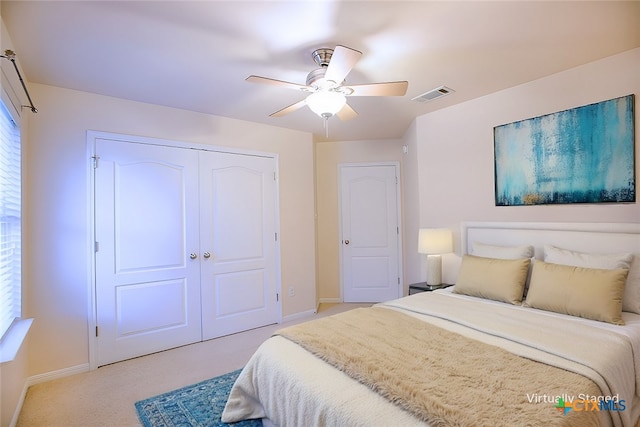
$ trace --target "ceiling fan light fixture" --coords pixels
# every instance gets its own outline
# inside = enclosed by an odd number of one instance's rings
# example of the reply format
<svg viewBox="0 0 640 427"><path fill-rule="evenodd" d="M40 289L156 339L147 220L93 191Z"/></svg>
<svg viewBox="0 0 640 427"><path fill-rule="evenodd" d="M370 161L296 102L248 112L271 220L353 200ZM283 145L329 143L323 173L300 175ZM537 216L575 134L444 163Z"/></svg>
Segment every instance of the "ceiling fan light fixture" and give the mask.
<svg viewBox="0 0 640 427"><path fill-rule="evenodd" d="M336 88L335 91L342 94L346 96L349 96L353 94L354 93L354 89L350 87L346 86L340 86Z"/></svg>
<svg viewBox="0 0 640 427"><path fill-rule="evenodd" d="M310 95L306 99L306 103L312 111L321 117L326 119L334 115L342 109L346 102L346 97L339 93L331 91L327 92L322 91L320 92L316 92Z"/></svg>

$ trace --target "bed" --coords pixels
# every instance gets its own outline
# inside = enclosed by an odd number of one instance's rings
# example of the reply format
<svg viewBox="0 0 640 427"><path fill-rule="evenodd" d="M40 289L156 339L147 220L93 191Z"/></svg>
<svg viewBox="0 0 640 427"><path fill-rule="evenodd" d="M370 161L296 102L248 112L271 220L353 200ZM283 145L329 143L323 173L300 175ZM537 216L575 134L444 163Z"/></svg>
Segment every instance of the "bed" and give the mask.
<svg viewBox="0 0 640 427"><path fill-rule="evenodd" d="M455 287L413 295L282 329L262 344L244 368L231 391L222 420L228 422L260 418L264 425L289 426L379 426L514 425L610 426L631 427L640 423L640 224L548 223L472 223L463 223L460 232L460 267Z"/></svg>

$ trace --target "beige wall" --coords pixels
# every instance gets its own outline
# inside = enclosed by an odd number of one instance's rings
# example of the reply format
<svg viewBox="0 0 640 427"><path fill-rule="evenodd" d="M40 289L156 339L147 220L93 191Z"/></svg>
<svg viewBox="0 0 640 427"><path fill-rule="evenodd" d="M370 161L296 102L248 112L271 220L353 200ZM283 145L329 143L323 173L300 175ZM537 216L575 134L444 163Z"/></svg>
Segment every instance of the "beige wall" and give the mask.
<svg viewBox="0 0 640 427"><path fill-rule="evenodd" d="M29 371L33 375L88 364L88 333L87 329L90 254L88 247L89 162L86 145L86 130L94 130L274 153L279 155L279 171L282 283L296 286L296 297L289 297L283 291L283 312L284 316L316 309L313 173L313 142L310 134L290 130L91 94L32 83L29 88L40 112L30 121L25 162L25 228L28 232L24 246L26 302L26 315L36 318L30 333Z"/></svg>
<svg viewBox="0 0 640 427"><path fill-rule="evenodd" d="M0 426L6 426L10 425L22 396L24 385L29 376L28 369L28 342L24 342L13 361L0 364ZM23 97L22 88L18 77L13 68L13 64L3 58L0 63L3 74L1 81L2 89L8 95L8 100L2 96L10 110L12 103L18 111L21 104L27 104L26 97L24 101L20 101L19 97ZM29 137L27 128L31 113L29 109L24 109L19 113L14 110L12 114L20 114L19 118L15 117L20 123L22 140L24 141ZM4 23L0 21L0 49L3 53L7 49L14 49ZM24 75L22 69L20 74Z"/></svg>
<svg viewBox="0 0 640 427"><path fill-rule="evenodd" d="M319 301L338 301L341 295L340 280L339 247L338 176L338 165L344 163L353 163L402 161L402 140L377 140L375 141L352 141L335 143L325 142L315 144L316 161L316 195L317 217L318 261L318 285Z"/></svg>
<svg viewBox="0 0 640 427"><path fill-rule="evenodd" d="M18 405L22 395L24 384L28 377L27 372L28 348L28 344L23 344L15 358L12 362L5 363L0 366L0 403L0 426L9 426L15 414L15 409Z"/></svg>
<svg viewBox="0 0 640 427"><path fill-rule="evenodd" d="M640 94L640 48L538 80L419 117L416 122L417 132L420 227L448 227L457 232L462 221L533 221L570 222L640 222L640 207L638 203L622 204L587 204L511 207L495 207L494 197L493 127L499 125L631 94L636 94L635 118L636 162L636 183L640 174L640 126L638 102ZM455 256L446 256L443 281L452 282L455 278L458 264ZM408 230L414 234L418 230ZM459 245L456 240L456 251Z"/></svg>

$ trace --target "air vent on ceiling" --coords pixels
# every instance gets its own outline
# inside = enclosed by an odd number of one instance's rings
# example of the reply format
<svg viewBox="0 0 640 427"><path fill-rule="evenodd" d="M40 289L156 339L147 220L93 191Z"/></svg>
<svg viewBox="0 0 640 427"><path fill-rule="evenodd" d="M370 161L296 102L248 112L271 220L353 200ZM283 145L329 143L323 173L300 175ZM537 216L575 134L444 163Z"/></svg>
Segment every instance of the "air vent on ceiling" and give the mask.
<svg viewBox="0 0 640 427"><path fill-rule="evenodd" d="M441 86L413 98L412 99L413 101L422 102L428 102L441 97L449 94L455 92L454 90L445 86Z"/></svg>

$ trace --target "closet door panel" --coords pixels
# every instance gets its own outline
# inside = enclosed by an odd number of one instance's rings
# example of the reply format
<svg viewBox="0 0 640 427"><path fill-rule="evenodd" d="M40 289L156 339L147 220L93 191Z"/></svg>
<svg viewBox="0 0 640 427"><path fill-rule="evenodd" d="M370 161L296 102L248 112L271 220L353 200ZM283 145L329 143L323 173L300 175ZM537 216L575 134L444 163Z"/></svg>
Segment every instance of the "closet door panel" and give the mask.
<svg viewBox="0 0 640 427"><path fill-rule="evenodd" d="M95 171L96 306L98 366L194 342L201 341L200 284L200 270L198 259L191 259L189 254L198 252L198 156L191 150L97 139L96 146L98 165Z"/></svg>
<svg viewBox="0 0 640 427"><path fill-rule="evenodd" d="M201 264L203 338L208 339L278 322L277 280L276 201L275 160L271 158L227 153L212 152L200 154L200 217L201 251L211 256L203 256Z"/></svg>
<svg viewBox="0 0 640 427"><path fill-rule="evenodd" d="M212 212L207 213L205 218L211 227L213 244L218 264L254 261L260 262L264 259L265 241L265 229L262 218L265 207L263 198L265 177L262 171L248 168L244 165L233 165L232 160L244 160L245 156L233 155L234 158L228 159L230 165L223 167L218 162L214 163L214 169L209 169L206 179L211 185L211 193L206 196L213 201ZM224 155L220 153L212 157L217 158Z"/></svg>

